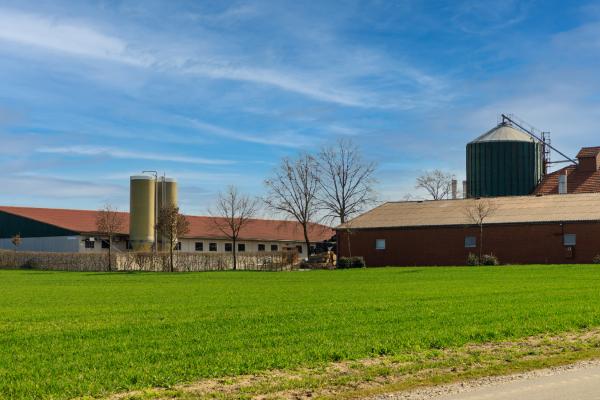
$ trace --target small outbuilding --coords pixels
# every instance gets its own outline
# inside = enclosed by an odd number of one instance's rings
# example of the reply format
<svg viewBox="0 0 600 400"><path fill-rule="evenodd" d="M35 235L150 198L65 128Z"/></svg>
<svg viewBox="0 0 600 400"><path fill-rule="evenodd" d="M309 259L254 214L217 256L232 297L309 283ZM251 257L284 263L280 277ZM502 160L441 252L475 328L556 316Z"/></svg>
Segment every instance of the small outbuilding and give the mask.
<svg viewBox="0 0 600 400"><path fill-rule="evenodd" d="M524 196L431 201L388 202L336 228L338 252L339 257L363 256L368 266L465 265L469 253L492 253L498 257L501 263L527 264L534 263L591 263L596 255L600 254L600 193L586 193L539 196ZM483 204L491 210L481 224L483 235L481 235L480 225L469 215Z"/></svg>

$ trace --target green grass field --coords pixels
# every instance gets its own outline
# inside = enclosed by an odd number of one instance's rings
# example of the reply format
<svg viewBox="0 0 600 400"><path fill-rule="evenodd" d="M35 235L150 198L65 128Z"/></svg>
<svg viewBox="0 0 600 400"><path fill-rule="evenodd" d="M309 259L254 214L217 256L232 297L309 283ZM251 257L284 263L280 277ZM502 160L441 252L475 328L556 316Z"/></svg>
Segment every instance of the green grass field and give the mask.
<svg viewBox="0 0 600 400"><path fill-rule="evenodd" d="M0 398L69 398L85 395L99 396L130 389L169 385L201 378L242 374L275 368L279 369L417 350L459 346L469 342L482 342L516 338L545 332L554 333L600 325L600 266L521 266L517 267L425 268L398 268L280 273L227 272L179 274L130 273L73 273L29 271L0 271Z"/></svg>

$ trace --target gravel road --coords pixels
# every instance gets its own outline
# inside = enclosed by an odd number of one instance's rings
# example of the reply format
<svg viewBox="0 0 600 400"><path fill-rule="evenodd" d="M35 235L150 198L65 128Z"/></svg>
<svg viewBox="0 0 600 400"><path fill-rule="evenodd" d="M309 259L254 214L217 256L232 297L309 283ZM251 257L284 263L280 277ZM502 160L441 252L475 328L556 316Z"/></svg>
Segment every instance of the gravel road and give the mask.
<svg viewBox="0 0 600 400"><path fill-rule="evenodd" d="M418 389L411 391L380 395L370 398L370 400L518 400L564 400L600 400L600 360L580 362L572 365L551 368L506 376L484 378L476 380L453 384Z"/></svg>

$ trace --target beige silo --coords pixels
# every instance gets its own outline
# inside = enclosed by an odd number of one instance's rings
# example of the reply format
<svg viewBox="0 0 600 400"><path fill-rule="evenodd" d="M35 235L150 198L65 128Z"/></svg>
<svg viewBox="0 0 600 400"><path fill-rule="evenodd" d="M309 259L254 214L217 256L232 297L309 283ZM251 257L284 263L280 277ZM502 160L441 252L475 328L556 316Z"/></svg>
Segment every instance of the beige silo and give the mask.
<svg viewBox="0 0 600 400"><path fill-rule="evenodd" d="M176 179L160 177L158 185L158 209L159 211L164 207L169 205L178 206L178 201L177 184Z"/></svg>
<svg viewBox="0 0 600 400"><path fill-rule="evenodd" d="M160 177L157 187L158 209L159 216L163 207L171 206L178 207L178 203L177 180L170 178ZM167 244L169 241L167 237L163 235L158 237L160 242L159 248L163 251L169 250Z"/></svg>
<svg viewBox="0 0 600 400"><path fill-rule="evenodd" d="M131 176L130 181L130 243L134 251L151 251L155 240L155 227L156 185L155 178L148 176L141 175L139 176Z"/></svg>

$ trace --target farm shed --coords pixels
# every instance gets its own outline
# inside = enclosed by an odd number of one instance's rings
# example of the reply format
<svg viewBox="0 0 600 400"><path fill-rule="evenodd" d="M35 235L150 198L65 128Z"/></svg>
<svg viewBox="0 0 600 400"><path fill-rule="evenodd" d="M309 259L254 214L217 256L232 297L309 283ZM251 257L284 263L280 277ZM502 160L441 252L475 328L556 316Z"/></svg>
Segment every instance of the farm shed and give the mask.
<svg viewBox="0 0 600 400"><path fill-rule="evenodd" d="M97 232L96 221L98 211L83 210L0 206L0 249L14 249L10 239L18 233L23 240L18 250L29 251L60 252L108 252L108 240ZM307 255L302 226L298 222L264 219L254 219L242 229L237 245L239 252L263 252L279 251L286 248L297 249L301 257ZM180 239L177 249L186 252L228 252L232 250L232 244L218 228L212 217L202 216L185 216L190 224L190 232ZM113 241L113 248L124 252L129 248L129 213L123 212L124 225ZM331 228L313 223L309 228L309 237L312 243L318 243L330 239L334 234Z"/></svg>
<svg viewBox="0 0 600 400"><path fill-rule="evenodd" d="M339 256L363 256L368 266L396 265L401 266L424 265L464 265L469 253L479 253L481 244L479 227L467 215L467 211L479 202L489 202L493 210L483 223L483 252L495 254L502 263L591 263L594 257L600 253L600 193L587 193L539 196L526 196L430 201L388 202L336 228Z"/></svg>

